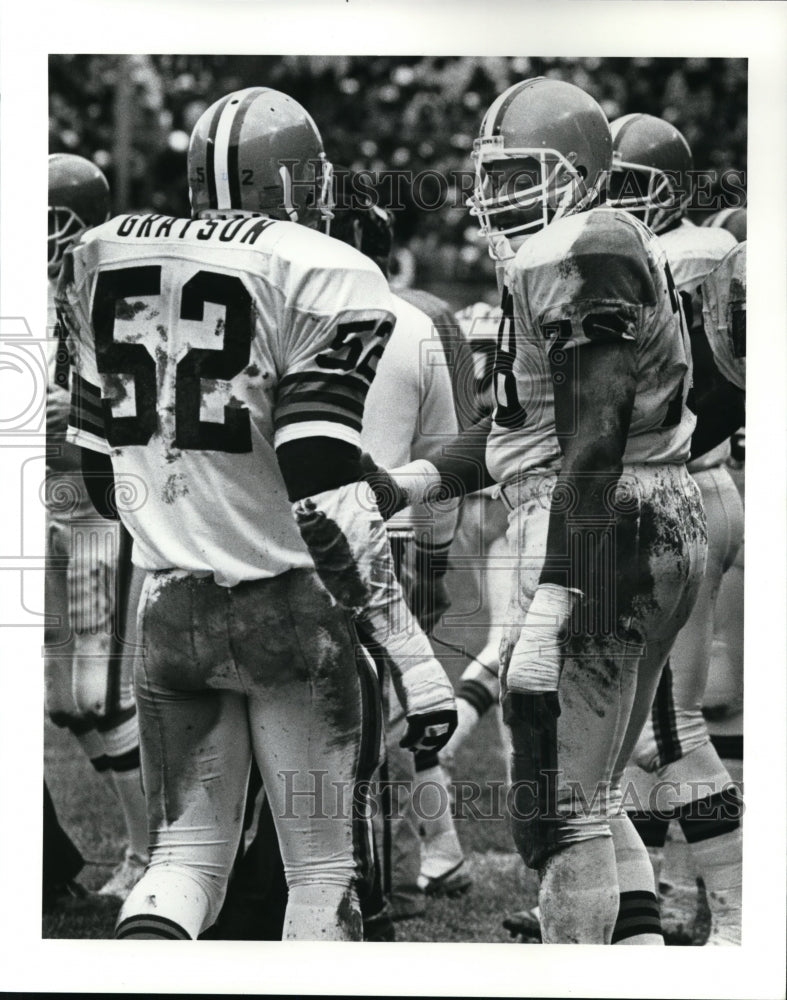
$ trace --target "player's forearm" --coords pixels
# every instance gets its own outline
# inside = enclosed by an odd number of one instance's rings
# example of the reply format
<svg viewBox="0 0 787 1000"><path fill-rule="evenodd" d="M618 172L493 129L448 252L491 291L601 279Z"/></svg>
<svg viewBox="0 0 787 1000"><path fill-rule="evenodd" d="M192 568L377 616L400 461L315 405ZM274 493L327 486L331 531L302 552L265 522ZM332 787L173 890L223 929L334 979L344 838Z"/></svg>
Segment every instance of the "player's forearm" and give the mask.
<svg viewBox="0 0 787 1000"><path fill-rule="evenodd" d="M111 459L106 455L87 448L81 448L81 469L86 490L91 501L97 512L106 519L115 520L120 519L116 504L115 480Z"/></svg>
<svg viewBox="0 0 787 1000"><path fill-rule="evenodd" d="M737 429L745 424L745 393L718 374L714 382L702 391L694 391L693 407L697 416L697 423L691 442L691 460L698 458L729 438Z"/></svg>
<svg viewBox="0 0 787 1000"><path fill-rule="evenodd" d="M375 491L382 515L387 518L405 507L421 504L431 505L476 492L496 482L487 469L485 454L491 422L491 416L458 435L442 446L441 453L430 460L420 459L393 470L377 468L372 456L365 456L367 467L366 479Z"/></svg>
<svg viewBox="0 0 787 1000"><path fill-rule="evenodd" d="M595 442L587 448L579 449L564 462L556 481L551 504L545 560L539 583L554 583L572 589L582 590L598 573L589 574L590 567L579 560L603 561L603 557L597 548L597 542L603 532L610 529L614 515L611 501L622 471L622 451L617 440Z"/></svg>
<svg viewBox="0 0 787 1000"><path fill-rule="evenodd" d="M546 557L540 581L582 591L589 587L598 595L606 584L603 576L606 559L599 541L610 531L614 516L614 491L621 474L635 392L633 350L625 346L597 344L581 347L573 380L555 387L556 429L563 456L551 504Z"/></svg>

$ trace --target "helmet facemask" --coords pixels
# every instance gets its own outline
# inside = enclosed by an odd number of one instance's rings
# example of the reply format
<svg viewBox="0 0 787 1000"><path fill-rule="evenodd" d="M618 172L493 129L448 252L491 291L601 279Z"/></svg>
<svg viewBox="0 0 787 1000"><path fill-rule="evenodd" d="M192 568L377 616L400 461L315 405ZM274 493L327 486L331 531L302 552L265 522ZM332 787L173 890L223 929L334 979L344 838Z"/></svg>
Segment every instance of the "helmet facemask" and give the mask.
<svg viewBox="0 0 787 1000"><path fill-rule="evenodd" d="M602 174L589 189L583 169L574 166L575 154L566 156L556 149L533 147L505 148L503 135L476 138L472 155L476 166L476 181L473 195L466 201L472 216L478 218L481 234L488 240L490 256L497 261L514 255L509 237L531 235L561 218L583 210L597 197L603 180Z"/></svg>
<svg viewBox="0 0 787 1000"><path fill-rule="evenodd" d="M608 203L610 207L624 210L638 218L655 233L663 232L673 221L685 215L690 199L690 192L682 193L676 183L676 176L657 168L623 160L616 150L613 154L613 162Z"/></svg>
<svg viewBox="0 0 787 1000"><path fill-rule="evenodd" d="M83 231L87 228L87 224L68 206L54 206L50 205L48 209L48 273L56 274L64 254L70 245L77 240Z"/></svg>
<svg viewBox="0 0 787 1000"><path fill-rule="evenodd" d="M281 183L282 206L284 217L292 222L309 226L312 220L313 214L317 213L318 224L322 223L326 234L330 235L330 223L334 216L335 203L333 185L333 166L322 151L315 160L308 161L316 168L313 182L300 177L294 183L293 176L297 161L281 161L277 172ZM318 192L313 204L307 195L306 204L299 207L295 198L295 183L301 188L307 183Z"/></svg>

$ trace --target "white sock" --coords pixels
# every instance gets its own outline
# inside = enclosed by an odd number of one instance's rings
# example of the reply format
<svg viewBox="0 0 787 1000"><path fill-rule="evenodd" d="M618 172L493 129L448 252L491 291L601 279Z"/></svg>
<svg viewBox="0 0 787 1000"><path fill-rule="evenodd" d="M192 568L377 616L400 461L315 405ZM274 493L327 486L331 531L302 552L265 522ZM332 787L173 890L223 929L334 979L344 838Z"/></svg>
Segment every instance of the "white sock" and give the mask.
<svg viewBox="0 0 787 1000"><path fill-rule="evenodd" d="M649 852L624 810L610 817L609 822L613 840L620 898L613 936L613 943L625 945L664 945L664 940L662 935L653 864Z"/></svg>
<svg viewBox="0 0 787 1000"><path fill-rule="evenodd" d="M610 944L618 910L619 895L615 862L615 852L611 838L600 837L568 845L550 857L544 866L539 895L542 935L543 943L577 943Z"/></svg>
<svg viewBox="0 0 787 1000"><path fill-rule="evenodd" d="M289 898L285 914L283 940L332 941L362 941L362 919L356 893L350 887L326 883L315 883L308 885L291 886L289 890Z"/></svg>
<svg viewBox="0 0 787 1000"><path fill-rule="evenodd" d="M155 865L149 869L132 890L121 908L116 925L116 936L153 937L182 937L184 932L190 939L196 939L203 929L212 924L218 915L223 897L211 901L206 890L191 872L181 866Z"/></svg>
<svg viewBox="0 0 787 1000"><path fill-rule="evenodd" d="M149 855L149 840L147 810L141 782L140 769L138 767L127 771L112 772L113 781L121 806L124 817L128 841L128 851L146 861Z"/></svg>
<svg viewBox="0 0 787 1000"><path fill-rule="evenodd" d="M739 827L729 832L690 844L690 850L698 872L702 877L705 884L706 894L711 916L711 928L708 944L741 944L742 852L742 831Z"/></svg>

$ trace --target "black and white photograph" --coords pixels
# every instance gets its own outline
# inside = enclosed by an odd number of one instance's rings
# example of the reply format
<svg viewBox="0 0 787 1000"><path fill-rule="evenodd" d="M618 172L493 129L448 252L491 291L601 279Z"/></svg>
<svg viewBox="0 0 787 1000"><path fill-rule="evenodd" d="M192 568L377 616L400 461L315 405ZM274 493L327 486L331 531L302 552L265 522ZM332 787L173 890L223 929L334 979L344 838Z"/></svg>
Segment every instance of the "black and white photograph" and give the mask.
<svg viewBox="0 0 787 1000"><path fill-rule="evenodd" d="M785 4L592 3L449 5L310 4L119 4L127 36L104 9L81 47L75 20L98 5L70 3L29 44L29 65L3 34L0 351L4 384L0 447L7 496L2 560L3 870L13 880L7 989L546 996L783 996L785 892L785 189ZM671 949L652 962L630 946ZM45 282L42 184L48 189ZM197 941L174 950L151 940Z"/></svg>

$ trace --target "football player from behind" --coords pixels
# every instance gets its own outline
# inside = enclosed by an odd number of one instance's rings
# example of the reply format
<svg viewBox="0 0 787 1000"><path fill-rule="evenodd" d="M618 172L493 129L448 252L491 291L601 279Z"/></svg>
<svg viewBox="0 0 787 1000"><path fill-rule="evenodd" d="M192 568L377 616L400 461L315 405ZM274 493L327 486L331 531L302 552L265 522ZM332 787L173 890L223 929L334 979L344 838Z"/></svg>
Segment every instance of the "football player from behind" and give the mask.
<svg viewBox="0 0 787 1000"><path fill-rule="evenodd" d="M447 359L456 348L452 319L444 302L413 290L392 295L397 323L378 368L377 378L368 395L361 438L361 447L388 467L433 455L458 432L451 373ZM425 909L424 894L458 893L471 886L451 813L447 777L434 750L406 754L398 744L406 727L405 711L384 679L384 704L387 710L385 776L396 798L394 808L380 817L386 828L379 838L384 888L391 901L394 919L416 915ZM420 505L398 513L386 523L398 571L411 608L426 633L430 634L451 602L445 587L448 555L457 524L458 501L449 501L439 510ZM387 209L353 190L353 175L337 175L337 205L333 233L374 260L386 276L393 242L393 218ZM435 320L418 306L419 301L435 311Z"/></svg>
<svg viewBox="0 0 787 1000"><path fill-rule="evenodd" d="M741 876L740 806L728 772L711 741L701 709L710 666L715 606L723 574L732 566L743 536L743 504L727 466L730 448L728 440L702 453L698 444L704 428L700 424L693 445L689 469L702 494L708 525L708 555L705 576L690 618L678 636L659 684L653 709L634 754L634 761L658 783L654 789L676 788L668 805L680 822L700 874L705 881L714 915L713 944L717 938L739 943ZM612 122L613 172L610 184L610 203L631 212L659 235L689 322L692 347L694 393L700 398L719 376L703 327L700 285L736 243L733 235L725 229L695 226L686 216L691 194L692 154L684 137L672 124L648 114L629 114ZM651 810L636 814L635 822L652 855L657 882L671 883L667 872L661 879L661 858L670 819ZM649 793L642 787L639 800L646 804ZM632 771L635 786L643 785ZM720 910L722 897L726 900L724 914ZM663 794L658 799L666 807Z"/></svg>
<svg viewBox="0 0 787 1000"><path fill-rule="evenodd" d="M704 707L711 724L711 738L728 765L739 777L743 756L742 715L743 685L743 610L744 544L742 544L732 568L723 578L716 609L716 624L711 660L711 666ZM741 393L745 391L745 300L746 280L745 247L731 252L703 284L703 310L708 336L718 366ZM744 495L745 428L740 428L732 437L732 452L728 465L743 498ZM736 209L734 214L718 213L719 224L744 237L746 230L745 209Z"/></svg>
<svg viewBox="0 0 787 1000"><path fill-rule="evenodd" d="M398 503L499 483L509 514L508 540L516 565L511 577L511 627L501 646L502 695L513 744L511 817L515 844L526 863L539 873L542 935L545 942L663 944L652 869L645 847L622 808L620 779L649 710L668 652L696 597L705 557L706 537L700 494L685 468L695 419L685 404L692 373L688 334L663 251L650 231L626 213L598 207L613 155L609 126L599 105L577 86L540 77L515 84L496 99L486 113L475 148L477 179L472 205L497 264L502 287L502 312L495 366L496 405L484 452L479 450L477 429L435 462L417 462L378 479L404 492Z"/></svg>
<svg viewBox="0 0 787 1000"><path fill-rule="evenodd" d="M58 291L74 338L81 396L73 410L70 431L89 469L122 483L124 475L141 476L149 491L144 505L120 513L134 540L133 561L147 571L139 612L145 656L136 674L143 770L152 840L151 864L121 910L115 935L122 938L196 938L218 915L241 833L251 754L260 769L280 844L288 887L284 938L357 941L362 933L357 898L370 862L368 831L355 782L370 777L379 744L379 705L372 670L358 648L357 633L384 646L410 723L404 740L411 747L441 746L456 724L452 687L404 605L378 507L361 478L359 439L365 398L395 320L387 285L379 270L363 256L317 230L331 219L331 172L315 122L298 102L265 86L229 93L206 110L192 132L187 161L192 218L125 215L96 229L76 247ZM390 629L391 616L405 628Z"/></svg>
<svg viewBox="0 0 787 1000"><path fill-rule="evenodd" d="M105 776L119 799L127 838L126 854L99 893L124 899L143 872L148 859L147 817L140 776L138 731L133 686L133 615L125 614L131 568L125 530L101 517L88 496L80 469L80 450L65 441L71 390L67 349L56 320L55 288L66 250L89 228L105 222L109 214L109 186L100 168L81 156L60 153L49 155L48 324L55 337L51 342L47 411L47 543L45 661L47 711L53 724L71 730L97 771Z"/></svg>

